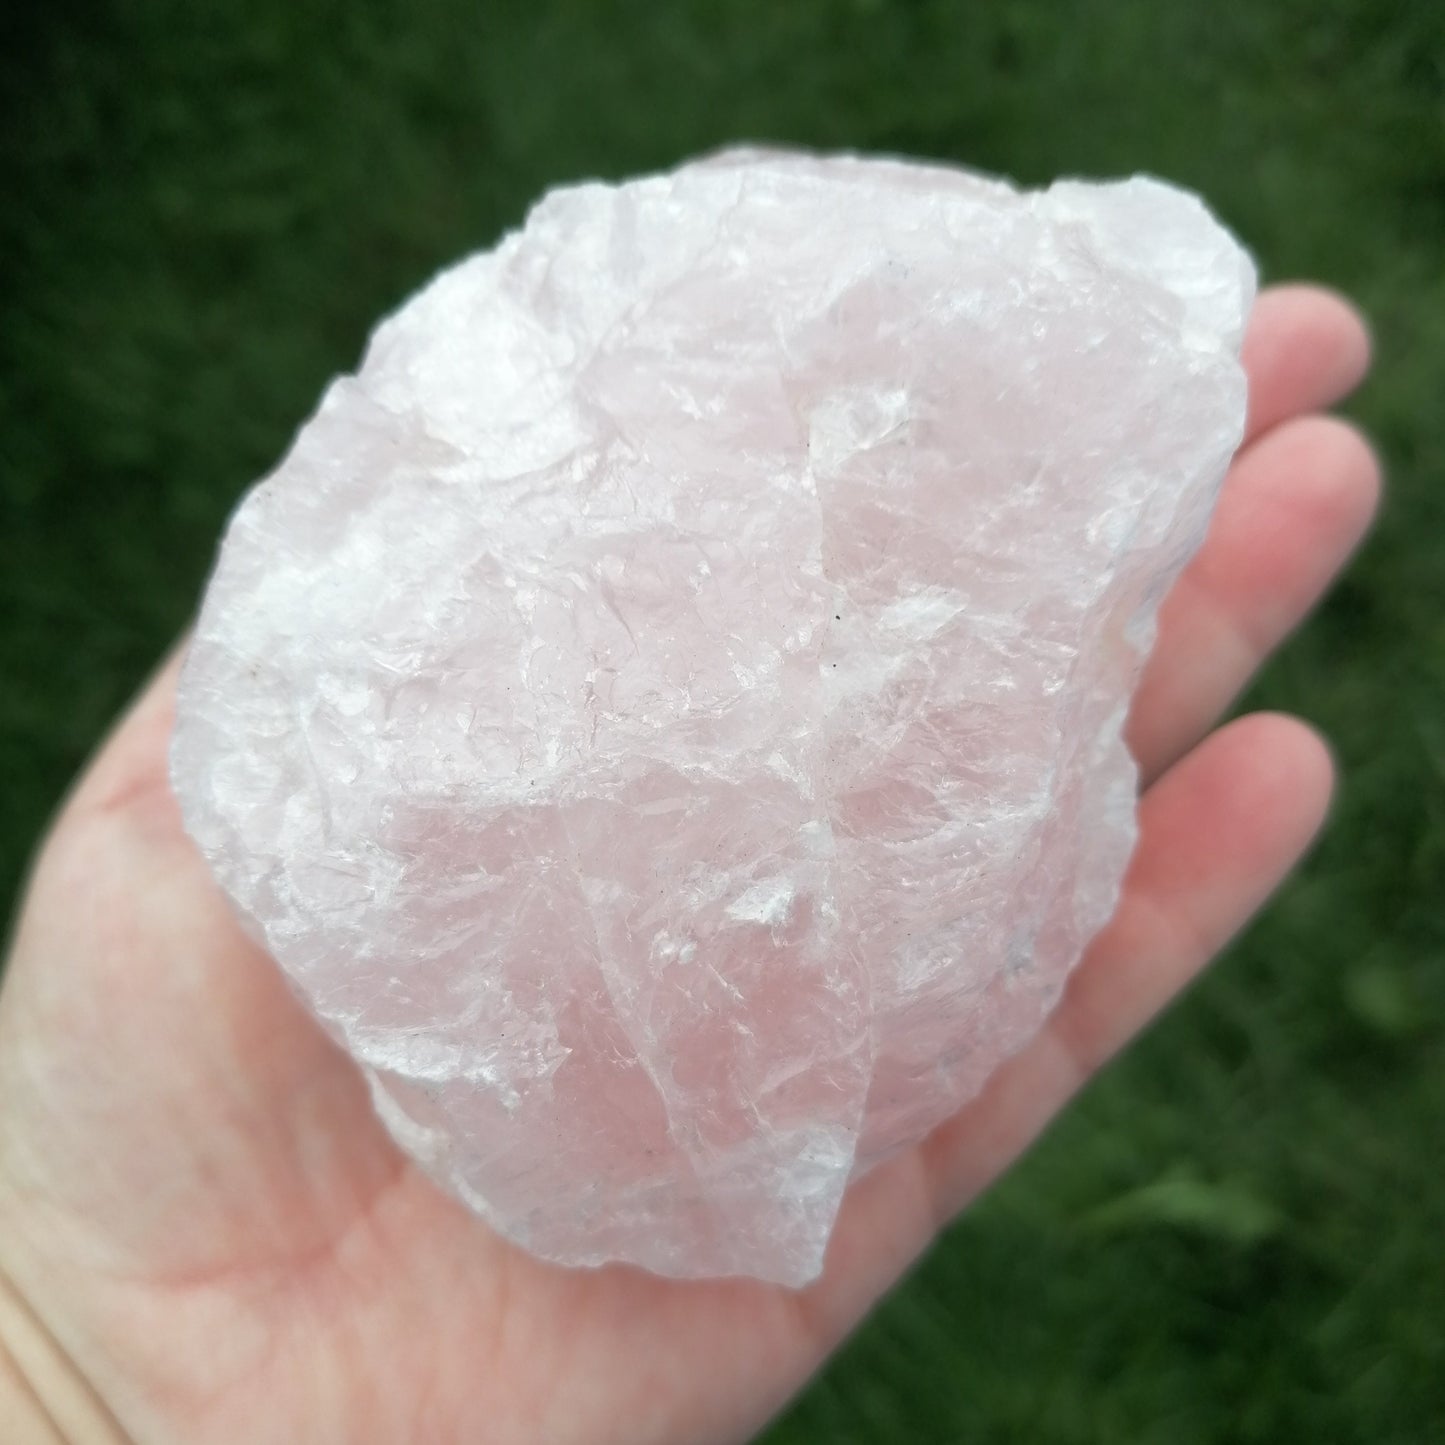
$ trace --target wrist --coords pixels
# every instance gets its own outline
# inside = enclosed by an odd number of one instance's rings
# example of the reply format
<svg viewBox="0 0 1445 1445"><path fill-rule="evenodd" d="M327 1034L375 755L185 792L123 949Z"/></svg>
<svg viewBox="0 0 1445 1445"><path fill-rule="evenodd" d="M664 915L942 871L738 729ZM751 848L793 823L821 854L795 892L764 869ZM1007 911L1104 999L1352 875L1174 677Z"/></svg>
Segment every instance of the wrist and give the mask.
<svg viewBox="0 0 1445 1445"><path fill-rule="evenodd" d="M51 1415L7 1349L0 1345L0 1418L6 1422L6 1429L15 1445L70 1445L57 1427Z"/></svg>
<svg viewBox="0 0 1445 1445"><path fill-rule="evenodd" d="M5 1445L130 1445L118 1423L11 1281L0 1270L0 1421L4 1422Z"/></svg>

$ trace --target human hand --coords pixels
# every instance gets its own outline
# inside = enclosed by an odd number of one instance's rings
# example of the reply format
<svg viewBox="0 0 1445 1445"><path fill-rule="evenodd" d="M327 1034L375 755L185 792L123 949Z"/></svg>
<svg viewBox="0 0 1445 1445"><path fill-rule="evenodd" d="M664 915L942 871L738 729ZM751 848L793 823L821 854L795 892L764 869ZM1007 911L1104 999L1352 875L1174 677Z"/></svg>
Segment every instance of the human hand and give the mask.
<svg viewBox="0 0 1445 1445"><path fill-rule="evenodd" d="M1365 530L1379 485L1373 456L1354 430L1313 412L1349 392L1366 370L1368 342L1355 314L1327 292L1291 286L1262 294L1249 327L1250 436L1233 467L1206 545L1172 593L1128 726L1142 772L1141 839L1116 917L1089 950L1045 1030L996 1074L982 1095L922 1144L882 1165L849 1191L821 1280L801 1293L744 1280L680 1283L624 1267L571 1271L540 1262L502 1241L407 1162L377 1123L358 1072L303 1011L266 957L242 933L183 830L165 777L176 662L168 663L106 744L65 805L33 871L0 1001L0 1343L10 1346L12 1398L31 1388L60 1426L53 1438L251 1444L727 1441L746 1437L789 1396L955 1213L1013 1161L1090 1074L1193 977L1281 881L1321 823L1332 781L1326 749L1302 723L1261 714L1209 731L1258 664L1303 617ZM0 1411L5 1407L5 1351L0 1349Z"/></svg>

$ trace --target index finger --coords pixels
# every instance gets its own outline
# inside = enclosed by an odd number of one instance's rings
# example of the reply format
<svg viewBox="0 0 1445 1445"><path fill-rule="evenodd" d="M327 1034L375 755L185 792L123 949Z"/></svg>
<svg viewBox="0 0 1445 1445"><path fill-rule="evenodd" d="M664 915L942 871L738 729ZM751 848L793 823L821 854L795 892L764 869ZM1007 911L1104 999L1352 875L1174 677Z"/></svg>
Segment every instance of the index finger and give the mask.
<svg viewBox="0 0 1445 1445"><path fill-rule="evenodd" d="M1365 376L1370 363L1371 339L1359 312L1339 294L1321 286L1295 283L1267 288L1257 298L1242 345L1242 361L1250 381L1245 446L1288 418L1333 405L1351 392Z"/></svg>

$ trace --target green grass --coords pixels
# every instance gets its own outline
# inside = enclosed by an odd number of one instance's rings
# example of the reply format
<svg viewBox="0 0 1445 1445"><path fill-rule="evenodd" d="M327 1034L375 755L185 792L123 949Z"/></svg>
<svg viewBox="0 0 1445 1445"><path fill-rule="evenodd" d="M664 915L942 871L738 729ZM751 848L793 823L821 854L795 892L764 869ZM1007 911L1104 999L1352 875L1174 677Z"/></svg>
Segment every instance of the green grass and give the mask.
<svg viewBox="0 0 1445 1445"><path fill-rule="evenodd" d="M28 850L71 773L191 608L224 516L242 488L278 455L329 374L354 362L370 322L447 260L494 239L548 183L590 172L617 176L738 137L901 150L1044 179L1058 172L1154 171L1200 188L1256 250L1268 278L1314 274L1361 297L1378 332L1379 371L1355 410L1376 434L1391 469L1391 500L1376 537L1334 597L1255 689L1251 702L1301 711L1334 739L1345 777L1332 828L1304 874L1185 1004L1083 1098L1021 1169L958 1226L768 1437L771 1442L1412 1442L1445 1438L1445 539L1445 7L1426 0L1269 0L1226 6L1095 0L947 4L885 0L742 0L321 3L257 0L223 10L163 0L54 1L0 18L0 774L5 781L0 893L16 887Z"/></svg>

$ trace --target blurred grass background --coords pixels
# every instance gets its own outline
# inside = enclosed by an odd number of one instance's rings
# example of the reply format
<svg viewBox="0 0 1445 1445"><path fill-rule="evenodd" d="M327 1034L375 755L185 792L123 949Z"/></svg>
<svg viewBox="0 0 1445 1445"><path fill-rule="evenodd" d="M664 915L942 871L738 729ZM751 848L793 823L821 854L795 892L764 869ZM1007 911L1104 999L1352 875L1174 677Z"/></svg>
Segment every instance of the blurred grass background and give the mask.
<svg viewBox="0 0 1445 1445"><path fill-rule="evenodd" d="M354 364L370 324L443 263L494 240L547 184L587 175L621 176L739 137L901 151L1012 173L1023 180L1148 169L1198 188L1255 249L1267 278L1317 276L1360 297L1378 333L1378 373L1356 406L1390 465L1390 501L1376 536L1329 603L1254 689L1250 703L1299 710L1333 738L1345 777L1332 828L1305 871L1202 986L1068 1114L1031 1158L961 1223L768 1436L770 1445L852 1441L1427 1442L1445 1436L1445 427L1445 6L1425 0L1271 0L1227 6L1095 0L946 4L920 0L491 0L254 0L224 9L169 0L57 0L0 14L0 777L0 895L12 897L34 839L76 766L191 610L227 509L283 449L330 374Z"/></svg>

